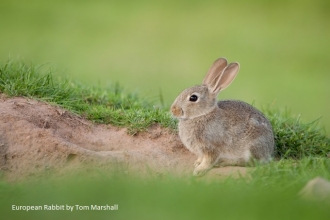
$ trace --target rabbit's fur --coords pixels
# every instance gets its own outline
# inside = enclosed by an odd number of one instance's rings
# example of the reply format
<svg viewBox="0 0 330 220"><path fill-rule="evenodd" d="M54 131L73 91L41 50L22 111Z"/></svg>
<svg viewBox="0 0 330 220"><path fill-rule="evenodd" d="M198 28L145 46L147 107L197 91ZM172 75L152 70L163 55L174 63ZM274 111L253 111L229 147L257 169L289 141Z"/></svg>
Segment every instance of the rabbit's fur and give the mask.
<svg viewBox="0 0 330 220"><path fill-rule="evenodd" d="M245 166L256 160L263 162L267 162L271 160L274 152L274 138L271 125L262 113L250 105L244 102L231 100L217 101L217 97L218 93L227 87L234 79L238 73L239 67L239 63L232 63L228 65L226 58L219 58L214 63L209 70L204 79L202 85L192 87L184 90L176 99L171 107L171 111L174 116L179 119L178 129L180 138L185 146L193 153L198 156L195 165L194 176L204 175L210 169L216 165L223 166L235 165L240 166Z"/></svg>

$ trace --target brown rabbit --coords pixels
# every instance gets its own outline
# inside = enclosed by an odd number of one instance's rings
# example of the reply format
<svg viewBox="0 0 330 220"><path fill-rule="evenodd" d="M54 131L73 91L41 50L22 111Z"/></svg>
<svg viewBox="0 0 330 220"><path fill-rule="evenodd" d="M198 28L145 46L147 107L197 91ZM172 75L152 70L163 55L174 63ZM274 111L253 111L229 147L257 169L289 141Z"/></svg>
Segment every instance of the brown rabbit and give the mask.
<svg viewBox="0 0 330 220"><path fill-rule="evenodd" d="M226 58L219 58L213 64L207 73L201 85L192 87L184 90L175 100L171 107L171 112L179 121L178 127L179 131L179 136L183 143L190 151L198 156L195 165L194 176L204 175L209 170L216 165L223 166L235 165L240 166L245 166L255 160L266 162L270 161L274 152L274 137L271 124L260 111L245 102L232 100L217 101L217 97L218 93L228 87L236 76L239 70L239 63L230 63L228 66Z"/></svg>

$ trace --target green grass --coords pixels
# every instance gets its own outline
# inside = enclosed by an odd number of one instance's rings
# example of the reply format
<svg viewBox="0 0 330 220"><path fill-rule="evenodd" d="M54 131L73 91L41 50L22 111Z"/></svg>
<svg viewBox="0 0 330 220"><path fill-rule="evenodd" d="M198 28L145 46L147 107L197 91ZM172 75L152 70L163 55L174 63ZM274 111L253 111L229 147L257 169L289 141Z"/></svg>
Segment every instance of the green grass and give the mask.
<svg viewBox="0 0 330 220"><path fill-rule="evenodd" d="M130 134L134 134L140 131L144 131L150 126L157 123L164 127L170 127L174 128L175 122L165 110L154 105L152 101L141 98L135 93L127 91L117 84L110 85L106 88L86 86L80 83L70 81L67 79L54 78L51 71L42 72L42 66L38 67L31 65L27 65L21 62L14 62L10 61L0 67L0 91L9 96L24 96L34 98L58 105L97 123L110 123L116 126L127 127Z"/></svg>
<svg viewBox="0 0 330 220"><path fill-rule="evenodd" d="M325 156L330 155L330 139L325 135L323 130L318 126L319 118L313 121L308 123L304 123L300 121L300 116L293 117L288 110L273 110L269 108L264 111L267 117L270 121L272 125L274 131L275 141L277 151L274 157L281 158L287 158L300 159L304 157L313 156Z"/></svg>
<svg viewBox="0 0 330 220"><path fill-rule="evenodd" d="M9 216L13 219L106 219L187 219L258 219L327 219L330 215L330 210L325 203L310 202L300 199L297 195L307 181L319 175L330 180L330 161L324 159L305 159L295 162L294 168L291 161L285 160L257 168L251 174L252 178L244 178L238 179L228 178L223 180L205 181L188 177L175 177L168 175L160 177L150 177L128 176L118 172L108 173L92 168L75 175L59 179L51 178L44 180L39 179L29 183L20 183L12 185L6 184L1 184L0 205L1 215ZM11 211L11 205L53 205L92 205L119 204L119 211L65 211Z"/></svg>
<svg viewBox="0 0 330 220"><path fill-rule="evenodd" d="M231 178L209 181L188 176L153 175L143 178L138 175L128 175L119 171L110 172L87 166L85 170L77 174L72 174L57 179L50 171L40 178L13 184L0 181L0 216L5 216L10 219L159 219L243 219L327 219L330 215L330 211L326 204L322 203L304 201L297 196L302 187L312 178L319 176L330 180L330 160L325 156L330 150L330 141L318 126L316 121L311 123L302 123L298 117L292 117L288 111L281 111L268 107L264 111L274 127L277 149L277 159L269 164L262 166L258 166L249 173L250 178ZM175 131L176 121L169 115L168 111L154 101L142 98L138 94L128 91L117 84L110 85L106 87L97 87L87 86L69 79L54 76L52 71L43 66L27 65L19 61L10 61L0 67L0 92L9 96L23 96L45 101L53 105L58 105L97 123L110 123L117 126L128 127L131 134L147 130L150 125L157 124ZM119 204L119 211L44 211L11 211L11 205L92 205Z"/></svg>

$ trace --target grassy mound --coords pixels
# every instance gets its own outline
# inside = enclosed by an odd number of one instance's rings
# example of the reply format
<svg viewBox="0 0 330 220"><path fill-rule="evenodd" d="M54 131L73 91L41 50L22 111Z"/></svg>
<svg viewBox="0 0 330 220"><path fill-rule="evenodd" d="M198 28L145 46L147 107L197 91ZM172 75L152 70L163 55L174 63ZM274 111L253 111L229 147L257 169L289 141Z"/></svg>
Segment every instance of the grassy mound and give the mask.
<svg viewBox="0 0 330 220"><path fill-rule="evenodd" d="M167 114L165 110L154 106L153 103L145 99L141 98L135 93L127 91L117 84L110 85L105 88L91 87L83 85L78 82L73 82L66 79L62 79L58 78L54 79L52 71L42 71L42 66L37 67L32 65L27 65L23 63L11 61L0 67L0 92L4 93L9 96L24 96L41 100L60 106L68 110L85 117L90 120L99 123L111 124L128 128L131 135L144 130L153 124L157 123L165 127L175 127L175 121Z"/></svg>
<svg viewBox="0 0 330 220"><path fill-rule="evenodd" d="M97 123L112 124L118 126L127 127L130 133L133 134L145 130L150 126L157 123L164 127L168 127L172 129L176 129L176 122L170 115L168 110L157 106L149 100L144 99L138 96L138 94L127 91L117 84L110 85L105 88L87 86L66 79L54 78L52 71L42 71L42 66L37 67L32 65L27 65L21 62L16 62L10 61L0 67L0 92L4 93L9 96L24 96L42 100L62 107ZM304 124L300 122L300 117L293 117L286 111L284 112L279 110L268 108L264 112L271 122L273 127L277 149L276 158L291 158L298 159L308 156L318 156L325 157L330 151L330 139L324 135L321 130L317 125L317 120L313 122Z"/></svg>

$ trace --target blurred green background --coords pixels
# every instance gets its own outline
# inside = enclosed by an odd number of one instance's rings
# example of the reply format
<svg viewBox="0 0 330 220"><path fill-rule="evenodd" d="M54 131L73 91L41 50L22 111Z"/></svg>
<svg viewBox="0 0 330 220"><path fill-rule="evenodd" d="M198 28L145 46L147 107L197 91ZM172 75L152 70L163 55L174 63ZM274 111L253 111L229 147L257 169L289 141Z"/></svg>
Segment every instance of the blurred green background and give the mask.
<svg viewBox="0 0 330 220"><path fill-rule="evenodd" d="M36 64L49 64L58 74L67 75L72 79L95 85L105 85L110 82L118 82L132 91L137 91L152 100L158 100L161 93L164 98L165 105L169 106L174 99L184 88L200 83L205 73L214 60L219 57L226 57L230 62L237 61L241 63L241 70L234 83L220 95L220 99L238 99L255 104L258 108L269 105L281 108L289 108L293 114L302 114L303 121L307 122L321 117L321 125L326 127L327 134L330 134L330 70L330 13L330 0L296 0L212 1L208 0L200 1L187 0L147 1L65 0L38 0L22 1L14 0L8 1L0 0L0 63L5 63L9 58L22 60Z"/></svg>

